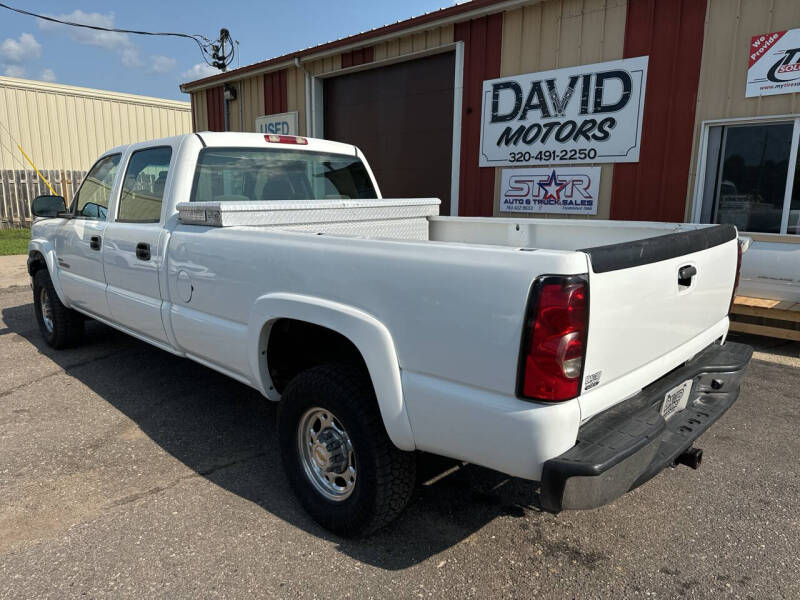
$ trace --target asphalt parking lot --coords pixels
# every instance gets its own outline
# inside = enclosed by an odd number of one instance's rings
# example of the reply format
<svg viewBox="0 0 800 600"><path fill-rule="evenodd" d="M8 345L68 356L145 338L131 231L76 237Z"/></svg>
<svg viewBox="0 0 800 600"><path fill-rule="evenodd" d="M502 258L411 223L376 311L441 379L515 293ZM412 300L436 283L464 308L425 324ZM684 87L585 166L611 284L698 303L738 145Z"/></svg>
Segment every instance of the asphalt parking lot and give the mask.
<svg viewBox="0 0 800 600"><path fill-rule="evenodd" d="M409 508L394 525L367 540L353 541L333 537L310 520L295 501L281 471L273 432L274 408L255 392L205 368L156 349L94 322L89 325L84 347L55 353L40 340L27 287L0 288L0 598L69 597L396 597L641 598L666 597L799 598L800 589L800 344L781 344L750 338L762 345L748 372L739 401L700 441L706 456L699 472L683 467L671 470L601 510L550 515L536 509L534 486L466 465L428 485L420 484ZM422 456L423 479L431 479L454 465Z"/></svg>

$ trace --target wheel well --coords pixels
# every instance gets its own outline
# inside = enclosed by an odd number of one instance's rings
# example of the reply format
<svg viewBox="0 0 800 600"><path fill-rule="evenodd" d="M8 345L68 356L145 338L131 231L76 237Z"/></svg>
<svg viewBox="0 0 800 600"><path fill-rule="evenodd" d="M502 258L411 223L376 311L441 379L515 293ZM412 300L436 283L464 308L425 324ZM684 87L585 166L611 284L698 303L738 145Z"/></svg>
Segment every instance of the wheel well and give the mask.
<svg viewBox="0 0 800 600"><path fill-rule="evenodd" d="M299 373L315 366L333 362L348 363L366 367L364 359L357 347L345 336L331 329L308 322L292 319L280 319L272 324L267 345L267 362L269 373L276 390L281 394L288 383Z"/></svg>
<svg viewBox="0 0 800 600"><path fill-rule="evenodd" d="M36 272L42 269L47 269L46 262L43 255L39 252L34 250L29 253L28 263L27 267L30 276L34 276Z"/></svg>

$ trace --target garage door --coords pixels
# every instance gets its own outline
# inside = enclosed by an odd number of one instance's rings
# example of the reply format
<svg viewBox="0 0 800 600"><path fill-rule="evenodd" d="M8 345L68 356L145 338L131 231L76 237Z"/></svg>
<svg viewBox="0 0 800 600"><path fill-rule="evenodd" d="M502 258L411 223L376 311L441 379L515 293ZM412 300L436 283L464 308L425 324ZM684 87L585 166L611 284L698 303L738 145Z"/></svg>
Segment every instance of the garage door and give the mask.
<svg viewBox="0 0 800 600"><path fill-rule="evenodd" d="M454 52L441 54L354 73L324 80L324 138L354 144L363 150L374 172L384 197L435 197L442 200L441 214L449 214L451 170L453 104Z"/></svg>

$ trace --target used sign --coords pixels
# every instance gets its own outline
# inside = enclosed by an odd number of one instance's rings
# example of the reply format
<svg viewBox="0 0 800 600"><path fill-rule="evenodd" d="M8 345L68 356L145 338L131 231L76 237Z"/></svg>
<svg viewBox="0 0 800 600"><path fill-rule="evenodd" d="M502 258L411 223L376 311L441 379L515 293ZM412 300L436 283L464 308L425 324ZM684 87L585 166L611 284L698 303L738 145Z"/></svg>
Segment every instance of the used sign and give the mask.
<svg viewBox="0 0 800 600"><path fill-rule="evenodd" d="M296 110L292 112L274 114L257 117L255 121L255 127L257 132L266 134L287 135L298 135L298 114Z"/></svg>
<svg viewBox="0 0 800 600"><path fill-rule="evenodd" d="M503 169L500 202L500 212L510 212L596 215L597 211L601 167L555 167L551 168Z"/></svg>
<svg viewBox="0 0 800 600"><path fill-rule="evenodd" d="M637 162L639 157L648 57L639 57L484 81L479 165L484 166L527 164Z"/></svg>
<svg viewBox="0 0 800 600"><path fill-rule="evenodd" d="M784 30L752 37L750 49L745 97L753 97L800 92L800 29Z"/></svg>

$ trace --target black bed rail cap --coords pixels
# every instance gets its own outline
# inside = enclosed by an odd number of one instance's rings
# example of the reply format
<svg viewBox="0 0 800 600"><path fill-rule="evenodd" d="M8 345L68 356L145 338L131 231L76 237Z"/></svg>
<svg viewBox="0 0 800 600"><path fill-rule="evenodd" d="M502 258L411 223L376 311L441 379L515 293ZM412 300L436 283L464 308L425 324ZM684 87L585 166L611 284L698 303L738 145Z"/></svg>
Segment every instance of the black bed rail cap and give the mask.
<svg viewBox="0 0 800 600"><path fill-rule="evenodd" d="M735 239L737 235L735 227L728 223L685 231L681 231L644 239L578 250L586 253L590 256L593 273L602 273L649 264L708 249Z"/></svg>

